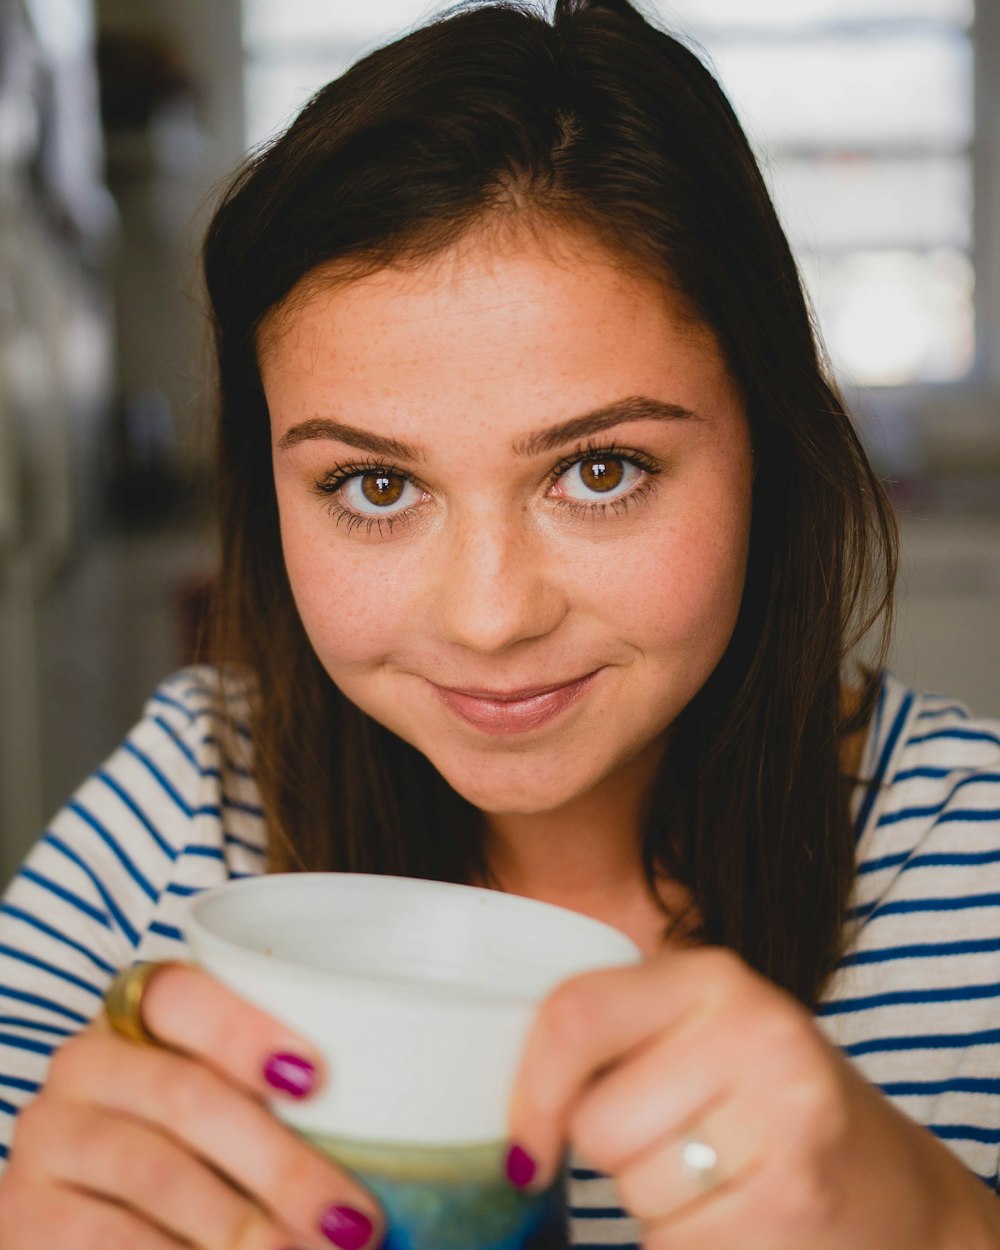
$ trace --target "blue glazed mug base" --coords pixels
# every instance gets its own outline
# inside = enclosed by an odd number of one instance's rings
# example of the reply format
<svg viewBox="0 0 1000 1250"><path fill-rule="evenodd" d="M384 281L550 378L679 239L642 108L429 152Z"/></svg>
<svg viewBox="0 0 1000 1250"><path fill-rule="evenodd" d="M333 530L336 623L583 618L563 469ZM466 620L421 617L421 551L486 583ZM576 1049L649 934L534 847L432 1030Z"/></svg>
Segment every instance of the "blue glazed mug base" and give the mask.
<svg viewBox="0 0 1000 1250"><path fill-rule="evenodd" d="M389 1222L383 1250L560 1250L567 1246L564 1192L561 1180L544 1193L529 1196L511 1186L505 1176L506 1142L490 1142L448 1146L361 1142L308 1133L306 1138L341 1166L347 1168L379 1201Z"/></svg>

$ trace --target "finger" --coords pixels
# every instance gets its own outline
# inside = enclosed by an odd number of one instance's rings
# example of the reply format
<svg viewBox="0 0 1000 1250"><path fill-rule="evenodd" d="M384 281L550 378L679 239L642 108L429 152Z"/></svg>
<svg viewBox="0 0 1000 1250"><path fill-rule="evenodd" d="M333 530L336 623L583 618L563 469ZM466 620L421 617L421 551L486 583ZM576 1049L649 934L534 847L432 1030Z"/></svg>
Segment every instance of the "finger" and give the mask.
<svg viewBox="0 0 1000 1250"><path fill-rule="evenodd" d="M779 1250L768 1238L767 1232L748 1219L744 1191L740 1189L723 1187L718 1192L699 1201L691 1202L671 1220L641 1222L643 1250L719 1250L720 1246L737 1244L741 1250Z"/></svg>
<svg viewBox="0 0 1000 1250"><path fill-rule="evenodd" d="M759 1167L764 1155L764 1144L760 1118L736 1100L725 1098L676 1130L667 1133L616 1173L616 1187L624 1207L637 1218L662 1230L690 1217L695 1209L718 1200L721 1196L746 1183ZM689 1161L688 1146L706 1149L716 1157L714 1165L701 1171ZM740 1230L733 1228L731 1238Z"/></svg>
<svg viewBox="0 0 1000 1250"><path fill-rule="evenodd" d="M586 973L562 983L541 1005L525 1045L512 1097L509 1121L512 1139L537 1165L531 1188L546 1186L558 1171L567 1137L570 1112L590 1082L612 1065L623 1061L653 1038L717 1014L760 979L730 952L713 949L675 951L645 964Z"/></svg>
<svg viewBox="0 0 1000 1250"><path fill-rule="evenodd" d="M81 1192L65 1188L38 1177L21 1177L12 1163L0 1197L0 1244L7 1250L52 1250L72 1246L72 1250L156 1250L184 1250L183 1244L165 1232L154 1227L133 1212Z"/></svg>
<svg viewBox="0 0 1000 1250"><path fill-rule="evenodd" d="M142 1024L163 1044L197 1057L252 1091L272 1096L306 1097L326 1079L320 1052L277 1019L251 1004L194 965L168 964L149 980L142 999Z"/></svg>
<svg viewBox="0 0 1000 1250"><path fill-rule="evenodd" d="M707 1027L702 1017L689 1017L672 1031L660 1035L630 1053L628 1062L607 1070L585 1089L570 1113L567 1132L572 1148L592 1167L611 1175L618 1175L629 1162L672 1133L678 1134L708 1111L709 1106L731 1096L732 1063L727 1063L718 1030Z"/></svg>
<svg viewBox="0 0 1000 1250"><path fill-rule="evenodd" d="M747 1164L743 1172L700 1200L694 1200L665 1218L642 1221L642 1250L718 1250L719 1246L738 1245L741 1250L797 1250L801 1247L829 1243L829 1205L814 1178L792 1167L778 1166L768 1157Z"/></svg>
<svg viewBox="0 0 1000 1250"><path fill-rule="evenodd" d="M280 1221L314 1239L318 1229L353 1220L362 1231L366 1220L371 1231L354 1245L369 1241L385 1223L371 1194L274 1117L265 1105L191 1057L156 1048L139 1046L108 1032L96 1033L85 1048L63 1048L54 1059L49 1081L50 1093L161 1125L190 1151L208 1161Z"/></svg>
<svg viewBox="0 0 1000 1250"><path fill-rule="evenodd" d="M59 1182L124 1205L159 1229L205 1250L281 1250L294 1240L293 1230L284 1227L164 1133L145 1124L91 1107L66 1103L45 1120L44 1141L35 1141L35 1150L43 1150L50 1175Z"/></svg>

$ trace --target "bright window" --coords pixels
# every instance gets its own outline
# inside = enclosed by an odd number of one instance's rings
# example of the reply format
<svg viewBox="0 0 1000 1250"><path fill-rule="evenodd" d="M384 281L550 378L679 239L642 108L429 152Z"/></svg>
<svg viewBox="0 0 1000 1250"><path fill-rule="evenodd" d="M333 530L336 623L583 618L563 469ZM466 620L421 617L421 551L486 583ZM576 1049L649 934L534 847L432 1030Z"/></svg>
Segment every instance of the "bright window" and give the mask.
<svg viewBox="0 0 1000 1250"><path fill-rule="evenodd" d="M878 386L962 381L973 369L975 347L974 286L972 260L974 101L972 63L973 0L754 0L638 0L659 23L696 42L720 77L758 152L803 273L833 365L847 383ZM318 0L244 0L248 140L258 143L291 116L311 93L364 52L420 22L442 6L432 0L380 0L376 6Z"/></svg>

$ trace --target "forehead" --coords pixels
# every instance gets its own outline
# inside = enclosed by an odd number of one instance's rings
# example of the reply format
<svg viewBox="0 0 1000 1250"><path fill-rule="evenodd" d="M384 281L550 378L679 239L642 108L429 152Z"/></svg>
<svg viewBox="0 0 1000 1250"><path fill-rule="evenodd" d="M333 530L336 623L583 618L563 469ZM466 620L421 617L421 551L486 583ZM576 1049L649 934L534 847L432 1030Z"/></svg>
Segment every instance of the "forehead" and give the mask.
<svg viewBox="0 0 1000 1250"><path fill-rule="evenodd" d="M507 429L531 428L628 395L649 393L693 408L695 393L725 382L725 366L713 335L691 315L688 306L665 282L638 271L580 230L530 230L504 236L472 235L422 263L381 269L353 279L333 267L308 275L265 323L260 342L260 367L273 421L279 427L307 417L328 415L326 408L349 409L344 418L365 425L388 417L401 437L413 436L435 411L466 411Z"/></svg>
<svg viewBox="0 0 1000 1250"><path fill-rule="evenodd" d="M289 337L324 328L348 330L359 316L385 324L397 317L403 327L411 317L414 333L422 315L446 316L467 313L473 301L500 319L503 308L515 310L558 301L568 295L574 302L590 295L594 304L613 299L618 312L627 304L648 318L652 308L699 336L707 331L665 275L655 276L638 261L606 248L586 226L542 224L526 220L520 227L515 220L498 226L487 222L468 230L451 245L419 260L373 268L350 260L324 265L305 275L282 301L264 317L258 336L258 352L263 364Z"/></svg>

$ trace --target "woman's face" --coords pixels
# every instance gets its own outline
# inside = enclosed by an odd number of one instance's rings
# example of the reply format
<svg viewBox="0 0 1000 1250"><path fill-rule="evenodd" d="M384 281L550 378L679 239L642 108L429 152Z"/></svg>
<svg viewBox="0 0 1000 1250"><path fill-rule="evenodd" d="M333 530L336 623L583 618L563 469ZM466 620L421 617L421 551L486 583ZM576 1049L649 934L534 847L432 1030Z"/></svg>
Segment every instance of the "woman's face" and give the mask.
<svg viewBox="0 0 1000 1250"><path fill-rule="evenodd" d="M261 371L272 423L274 469L287 573L305 629L327 673L349 699L426 756L454 788L486 813L544 813L650 773L673 721L709 677L731 638L744 584L751 510L751 450L743 404L715 342L658 283L626 271L582 234L552 231L546 238L476 236L418 268L385 271L339 286L308 285L274 318L263 340Z"/></svg>

